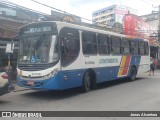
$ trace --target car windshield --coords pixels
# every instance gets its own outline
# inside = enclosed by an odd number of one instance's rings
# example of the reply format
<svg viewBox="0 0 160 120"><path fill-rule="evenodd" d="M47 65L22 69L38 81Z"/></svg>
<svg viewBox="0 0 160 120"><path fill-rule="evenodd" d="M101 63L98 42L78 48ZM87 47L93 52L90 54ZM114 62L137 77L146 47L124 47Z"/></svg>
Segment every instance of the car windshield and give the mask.
<svg viewBox="0 0 160 120"><path fill-rule="evenodd" d="M34 63L41 64L57 62L59 59L58 50L57 39L56 35L40 35L42 36L27 37L23 37L20 41L19 59L19 63Z"/></svg>

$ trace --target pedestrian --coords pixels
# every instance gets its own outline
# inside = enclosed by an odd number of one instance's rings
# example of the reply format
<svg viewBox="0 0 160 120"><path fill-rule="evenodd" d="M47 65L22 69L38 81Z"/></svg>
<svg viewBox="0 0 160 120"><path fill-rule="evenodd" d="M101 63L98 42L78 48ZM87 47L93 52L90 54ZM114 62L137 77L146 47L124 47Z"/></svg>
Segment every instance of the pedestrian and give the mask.
<svg viewBox="0 0 160 120"><path fill-rule="evenodd" d="M152 75L153 74L154 76L154 61L152 57L150 59L150 74L148 75Z"/></svg>

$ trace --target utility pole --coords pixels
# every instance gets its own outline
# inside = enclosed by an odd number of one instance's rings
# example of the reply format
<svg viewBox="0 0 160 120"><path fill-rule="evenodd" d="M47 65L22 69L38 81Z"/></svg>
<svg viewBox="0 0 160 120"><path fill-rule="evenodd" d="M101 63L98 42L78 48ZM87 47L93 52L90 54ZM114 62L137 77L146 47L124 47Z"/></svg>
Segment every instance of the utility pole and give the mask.
<svg viewBox="0 0 160 120"><path fill-rule="evenodd" d="M159 4L159 9L158 14L159 18L158 16L158 25L159 23L158 28L158 44L159 42L158 49L158 60L160 60L160 6ZM157 63L160 64L160 62Z"/></svg>
<svg viewBox="0 0 160 120"><path fill-rule="evenodd" d="M158 14L159 18L158 23L159 21L158 30L158 40L160 45L160 4L159 6L159 10Z"/></svg>
<svg viewBox="0 0 160 120"><path fill-rule="evenodd" d="M159 23L158 28L158 40L159 44L158 51L158 57L160 60L160 6L159 4L159 8L158 15L159 16L158 19L159 22L158 25Z"/></svg>
<svg viewBox="0 0 160 120"><path fill-rule="evenodd" d="M14 90L14 86L12 84L11 72L11 68L10 59L11 54L13 54L14 46L14 44L12 43L8 43L6 47L6 53L8 57L8 66L7 70L8 78L9 85L8 89L9 91Z"/></svg>

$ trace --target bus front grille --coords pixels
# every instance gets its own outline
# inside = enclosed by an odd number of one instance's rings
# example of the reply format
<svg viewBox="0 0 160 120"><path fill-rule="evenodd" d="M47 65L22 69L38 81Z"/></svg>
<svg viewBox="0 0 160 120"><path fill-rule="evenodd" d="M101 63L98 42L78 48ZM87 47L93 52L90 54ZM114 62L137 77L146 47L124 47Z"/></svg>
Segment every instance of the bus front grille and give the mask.
<svg viewBox="0 0 160 120"><path fill-rule="evenodd" d="M28 71L37 71L44 70L48 68L52 67L52 64L18 64L18 68L21 70Z"/></svg>

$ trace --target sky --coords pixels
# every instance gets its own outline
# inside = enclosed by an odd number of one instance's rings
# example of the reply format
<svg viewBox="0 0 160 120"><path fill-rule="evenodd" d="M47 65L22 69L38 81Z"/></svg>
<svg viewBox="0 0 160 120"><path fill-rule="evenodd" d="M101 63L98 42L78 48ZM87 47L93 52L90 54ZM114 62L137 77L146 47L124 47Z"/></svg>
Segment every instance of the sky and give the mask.
<svg viewBox="0 0 160 120"><path fill-rule="evenodd" d="M139 14L138 15L150 14L153 11L151 10L158 11L158 5L160 5L160 0L35 0L37 1L50 6L75 15L91 20L92 18L92 12L102 8L104 8L111 5L115 4L127 6L132 8L137 9ZM10 0L9 1L17 4L31 9L45 13L50 14L51 9L38 4L30 0ZM8 1L9 0L7 0L0 0L1 1Z"/></svg>

